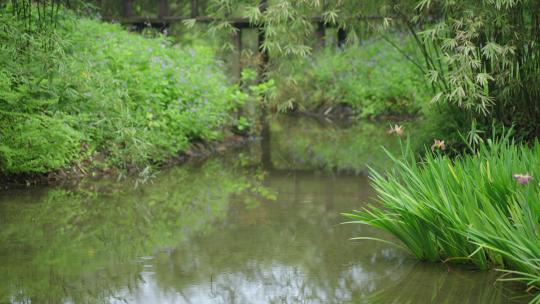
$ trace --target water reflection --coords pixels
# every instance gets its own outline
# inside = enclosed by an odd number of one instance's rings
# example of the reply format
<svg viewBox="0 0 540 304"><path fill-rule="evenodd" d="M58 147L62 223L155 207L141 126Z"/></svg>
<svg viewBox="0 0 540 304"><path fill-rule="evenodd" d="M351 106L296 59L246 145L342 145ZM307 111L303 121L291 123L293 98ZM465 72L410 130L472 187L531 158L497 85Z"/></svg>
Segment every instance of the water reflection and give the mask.
<svg viewBox="0 0 540 304"><path fill-rule="evenodd" d="M385 168L388 164L388 159L383 151L382 146L393 152L399 152L399 144L395 136L387 134L389 122L362 122L355 124L344 125L330 122L310 119L301 119L281 118L272 121L270 127L272 135L271 140L271 149L273 167L277 169L322 169L326 171L360 173L366 170L368 165L375 168ZM414 139L414 128L409 128L408 122L402 122L409 129L408 133Z"/></svg>
<svg viewBox="0 0 540 304"><path fill-rule="evenodd" d="M509 293L493 285L495 277L493 273L467 271L435 264L419 263L393 248L376 242L347 243L343 240L361 231L350 232L351 227L336 225L340 220L338 212L350 206L350 200L360 201L371 195L371 190L365 186L365 180L361 178L343 177L284 175L269 175L268 186L280 193L275 202L262 204L255 210L247 211L239 204L233 203L228 216L216 225L221 228L208 235L200 235L190 240L189 245L160 255L148 262L153 270L147 281L139 285L135 292L122 293L123 299L131 303L148 303L157 298L159 303L332 303L355 302L382 303L509 303ZM330 184L335 190L332 205L325 205L324 185ZM364 226L363 233L382 238L381 234Z"/></svg>
<svg viewBox="0 0 540 304"><path fill-rule="evenodd" d="M377 242L349 242L348 237L359 235L389 238L368 227L338 225L343 219L338 213L360 207L374 195L365 176L332 174L328 169L360 172L372 153L374 137L381 142L390 138L368 132L381 129L375 126L352 127L341 131L336 127L330 132L309 121L272 122L271 160L273 169L266 173L256 168L263 152L257 144L240 153L206 162L172 169L159 175L150 183L134 189L132 181L88 181L73 188L38 189L6 192L0 198L0 303L306 303L508 303L513 293L494 285L495 273L476 272L443 265L419 263L396 249ZM367 132L365 140L371 140L371 145L356 145L362 135ZM349 160L335 155L349 155Z"/></svg>
<svg viewBox="0 0 540 304"><path fill-rule="evenodd" d="M214 230L213 221L226 216L231 196L244 191L256 183L238 171L226 168L218 161L210 161L199 167L173 169L151 183L135 189L130 181L119 183L108 181L79 185L78 189L53 189L31 193L12 194L3 197L0 206L0 256L3 262L0 266L0 272L4 274L0 279L0 302L7 302L58 303L68 299L78 302L85 302L87 296L99 298L114 294L119 288L135 286L141 279L140 274L143 268L140 264L131 262L140 256L151 255L156 248L171 248L186 241L193 235L210 233Z"/></svg>

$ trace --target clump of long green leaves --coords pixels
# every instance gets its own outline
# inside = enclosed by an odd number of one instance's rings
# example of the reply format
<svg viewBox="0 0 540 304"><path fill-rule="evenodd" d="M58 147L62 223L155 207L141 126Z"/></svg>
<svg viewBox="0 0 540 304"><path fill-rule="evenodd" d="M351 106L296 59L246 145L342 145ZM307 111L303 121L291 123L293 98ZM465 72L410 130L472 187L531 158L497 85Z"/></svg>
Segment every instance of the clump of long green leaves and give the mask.
<svg viewBox="0 0 540 304"><path fill-rule="evenodd" d="M537 141L532 147L518 145L506 137L496 140L489 140L481 144L475 152L454 159L429 153L419 163L405 144L402 159L389 154L395 166L386 176L374 171L371 179L378 196L378 204L361 210L346 214L353 222L365 224L385 230L394 235L417 258L432 261L450 261L471 263L482 269L500 267L512 275L506 279L524 281L534 289L540 285L540 187L534 179L540 177L540 145ZM540 304L540 295L533 301Z"/></svg>

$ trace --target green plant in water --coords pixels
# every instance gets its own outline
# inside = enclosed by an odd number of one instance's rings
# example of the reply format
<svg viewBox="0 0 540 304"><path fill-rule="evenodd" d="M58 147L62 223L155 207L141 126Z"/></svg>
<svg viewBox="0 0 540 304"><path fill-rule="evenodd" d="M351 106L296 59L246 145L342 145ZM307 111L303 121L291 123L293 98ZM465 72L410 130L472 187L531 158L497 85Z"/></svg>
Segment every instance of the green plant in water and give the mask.
<svg viewBox="0 0 540 304"><path fill-rule="evenodd" d="M510 275L505 280L525 281L532 289L540 286L540 204L540 187L532 178L540 176L540 145L537 141L531 148L516 144L506 137L496 140L489 140L480 144L478 150L471 154L452 159L443 155L427 154L419 163L405 143L402 159L389 154L396 167L385 175L373 171L372 182L378 196L378 204L365 209L345 214L354 223L366 224L387 231L399 239L399 246L405 248L418 258L423 260L467 263L471 263L480 268L500 267ZM539 304L540 294L532 301ZM358 239L370 239L365 236Z"/></svg>

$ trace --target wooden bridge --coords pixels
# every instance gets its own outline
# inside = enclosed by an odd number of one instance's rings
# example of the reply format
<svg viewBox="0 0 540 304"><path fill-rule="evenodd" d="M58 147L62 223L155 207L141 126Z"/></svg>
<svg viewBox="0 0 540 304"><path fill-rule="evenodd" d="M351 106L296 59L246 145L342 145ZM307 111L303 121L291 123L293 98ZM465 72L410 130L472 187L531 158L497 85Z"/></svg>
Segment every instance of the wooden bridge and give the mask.
<svg viewBox="0 0 540 304"><path fill-rule="evenodd" d="M219 20L213 17L200 15L200 9L199 0L190 0L190 15L171 16L169 12L169 0L156 0L158 10L156 15L152 16L138 16L134 15L133 4L133 0L122 0L122 14L121 18L106 17L103 19L110 21L118 21L123 24L130 25L150 26L158 28L167 28L171 23L189 20L194 20L201 23L208 23ZM232 18L225 20L238 30L247 29L260 28L260 25L251 23L248 18ZM310 18L312 23L317 24L316 31L317 37L323 39L325 27L333 27L336 25L325 22L323 18L319 16ZM261 11L265 11L267 4L267 0L261 0L259 7ZM382 17L376 16L362 17L365 19L382 19ZM343 43L345 38L345 31L341 28L342 33L337 36L342 35L341 43Z"/></svg>
<svg viewBox="0 0 540 304"><path fill-rule="evenodd" d="M157 10L157 14L153 16L137 16L134 14L133 5L134 0L122 0L122 15L120 18L106 17L103 20L120 22L121 24L134 26L137 31L149 27L156 28L160 30L167 29L172 23L190 20L201 23L210 23L219 20L213 17L200 15L200 0L189 0L189 12L180 16L171 16L169 8L169 0L156 0ZM263 50L265 35L263 27L259 24L254 24L247 18L232 18L225 20L232 26L238 30L233 35L234 45L240 55L242 48L242 29L258 29L258 39L257 43L259 55L261 61L260 72L265 72L269 59L268 53ZM326 37L326 28L336 27L335 24L328 23L320 16L310 18L312 23L315 24L314 40L316 38L316 46L320 48L325 45ZM337 46L343 46L347 37L345 29L338 27L336 35ZM361 18L366 21L371 20L380 20L384 18L380 16L366 16ZM264 12L267 6L267 0L261 0L259 6L261 11ZM98 7L101 1L98 0ZM185 0L174 0L177 1L187 1Z"/></svg>

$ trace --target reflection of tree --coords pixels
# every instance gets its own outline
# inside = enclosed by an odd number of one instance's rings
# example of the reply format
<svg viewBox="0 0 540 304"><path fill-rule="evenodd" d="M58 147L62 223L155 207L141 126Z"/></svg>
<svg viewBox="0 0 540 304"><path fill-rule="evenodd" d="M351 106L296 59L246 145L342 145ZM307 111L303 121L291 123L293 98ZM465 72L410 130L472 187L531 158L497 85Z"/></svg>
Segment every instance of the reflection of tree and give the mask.
<svg viewBox="0 0 540 304"><path fill-rule="evenodd" d="M227 215L229 200L232 194L238 193L249 185L248 180L241 174L225 167L216 161L210 161L200 168L177 168L165 173L153 182L134 190L131 183L117 183L105 181L83 185L76 192L64 189L52 189L32 203L32 196L15 201L10 197L10 202L0 203L0 241L2 245L0 271L3 275L0 279L0 303L12 298L23 300L27 299L37 303L56 303L69 299L79 302L85 302L84 298L104 299L122 287L138 285L141 266L135 258L151 254L153 248L173 247L190 235L209 233L213 230L212 222Z"/></svg>
<svg viewBox="0 0 540 304"><path fill-rule="evenodd" d="M342 177L335 178L273 174L267 180L270 188L278 190L280 195L275 202L261 204L259 208L246 210L238 201L230 206L229 216L216 223L216 229L210 234L194 236L182 246L160 254L151 263L154 274L151 291L141 287L131 297L139 302L159 295L169 303L176 303L184 300L193 303L338 303L349 301L379 303L432 303L462 303L469 296L477 303L503 303L506 299L500 290L493 288L493 276L480 272L471 272L454 269L449 273L443 265L418 263L384 244L373 242L349 243L345 241L350 235L352 229L366 229L363 234L381 238L380 232L366 227L336 226L341 220L338 213L369 197L371 192L364 180L359 184L358 178ZM330 195L334 205L323 205ZM333 194L329 194L323 186L333 188Z"/></svg>
<svg viewBox="0 0 540 304"><path fill-rule="evenodd" d="M172 297L176 291L188 298L201 299L211 289L218 302L228 303L236 299L237 303L252 302L259 297L264 302L272 300L294 302L296 297L309 302L316 299L345 300L369 290L366 286L377 286L380 277L399 277L401 271L387 273L387 267L393 269L402 263L403 257L380 243L372 243L360 253L358 248L347 243L350 229L335 225L342 221L338 213L351 207L351 202L365 199L372 193L365 183L359 190L356 178L344 177L334 179L334 205L325 206L324 202L328 197L320 187L327 182L327 178L316 178L311 175L299 177L273 175L267 180L271 189L277 189L280 195L277 201L263 204L258 209L245 210L237 204L231 205L231 212L226 221L220 222L212 234L195 237L189 241L189 246L181 247L154 261L155 279L161 290L169 290ZM300 181L295 187L294 179ZM259 293L253 299L253 293Z"/></svg>
<svg viewBox="0 0 540 304"><path fill-rule="evenodd" d="M287 302L328 302L417 303L434 301L438 303L462 303L470 297L477 303L502 303L506 298L492 286L493 278L483 273L473 273L456 270L446 273L437 265L416 264L401 253L381 243L369 242L350 243L347 238L357 235L388 238L383 232L366 227L336 225L344 220L338 213L360 207L373 195L365 177L340 176L323 176L310 170L328 161L331 166L350 167L355 157L368 157L376 146L362 147L354 144L354 134L369 127L346 129L343 136L336 129L326 134L315 129L314 136L302 136L303 132L286 126L292 132L285 132L277 124L272 126L272 161L276 169L265 179L261 172L248 172L226 162L210 161L199 167L174 168L136 190L130 182L121 183L105 180L83 184L76 189L54 189L20 197L14 196L0 200L0 302L58 303L64 301L79 303L112 302L125 298L139 303L214 302L220 303ZM247 155L235 154L234 159L245 166L259 163L259 150ZM324 151L322 142L330 138L338 144L353 143L337 154L335 146ZM263 194L275 189L280 195L275 202L268 202L246 190ZM339 153L350 154L343 163L331 163Z"/></svg>

